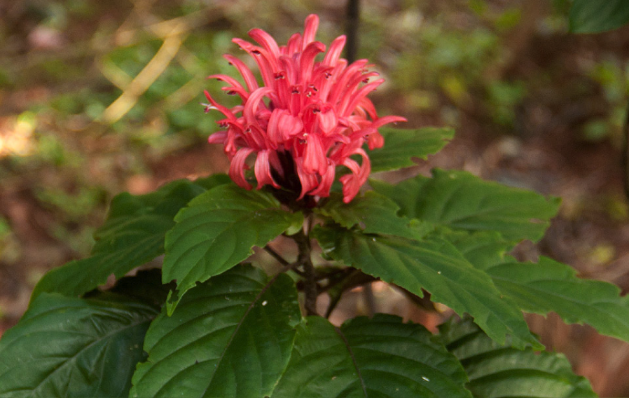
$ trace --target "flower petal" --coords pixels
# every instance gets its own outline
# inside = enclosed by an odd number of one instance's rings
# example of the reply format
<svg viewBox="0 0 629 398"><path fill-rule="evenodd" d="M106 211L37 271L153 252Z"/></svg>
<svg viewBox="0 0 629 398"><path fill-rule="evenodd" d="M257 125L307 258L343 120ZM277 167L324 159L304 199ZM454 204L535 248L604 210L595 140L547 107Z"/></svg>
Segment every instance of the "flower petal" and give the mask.
<svg viewBox="0 0 629 398"><path fill-rule="evenodd" d="M235 57L225 53L224 57L231 65L235 66L243 78L250 93L255 90L259 87L258 86L256 79L251 71L242 61Z"/></svg>
<svg viewBox="0 0 629 398"><path fill-rule="evenodd" d="M279 70L278 62L277 59L272 57L267 50L261 48L241 39L235 38L231 40L238 45L250 55L254 59L258 66L265 86L269 87L273 87L273 73Z"/></svg>
<svg viewBox="0 0 629 398"><path fill-rule="evenodd" d="M215 79L219 81L223 81L231 85L231 87L225 87L221 89L227 92L229 94L233 94L229 91L232 91L239 94L244 102L249 98L249 94L239 82L233 78L226 75L218 74L216 75L211 75L206 78L209 79Z"/></svg>
<svg viewBox="0 0 629 398"><path fill-rule="evenodd" d="M227 132L225 131L221 131L214 133L208 137L208 141L210 144L214 144L218 143L223 144L225 141L227 137Z"/></svg>
<svg viewBox="0 0 629 398"><path fill-rule="evenodd" d="M362 165L357 169L357 163L348 158L344 164L352 170L352 174L345 175L340 178L340 180L343 185L343 202L348 203L357 195L361 187L367 180L371 170L370 161L366 153L361 148L354 153L362 156ZM350 168L350 162L354 163Z"/></svg>
<svg viewBox="0 0 629 398"><path fill-rule="evenodd" d="M327 197L329 196L331 187L334 181L335 173L335 166L331 161L322 177L317 188L309 193L314 196Z"/></svg>
<svg viewBox="0 0 629 398"><path fill-rule="evenodd" d="M222 113L231 121L235 121L236 119L235 115L227 108L217 103L211 96L207 90L203 90L206 97L210 102L214 108Z"/></svg>
<svg viewBox="0 0 629 398"><path fill-rule="evenodd" d="M304 51L307 45L314 41L318 27L319 23L319 17L315 14L310 14L305 21L305 27L303 36L302 51Z"/></svg>
<svg viewBox="0 0 629 398"><path fill-rule="evenodd" d="M255 162L254 170L257 182L257 189L261 189L264 185L269 184L276 188L281 188L273 179L271 173L271 169L270 164L269 155L271 151L267 150L259 151Z"/></svg>
<svg viewBox="0 0 629 398"><path fill-rule="evenodd" d="M256 152L250 148L241 148L236 154L231 161L229 172L230 178L239 186L248 190L252 188L250 184L246 180L244 174L244 169L249 167L245 163L246 159L251 153Z"/></svg>
<svg viewBox="0 0 629 398"><path fill-rule="evenodd" d="M249 36L253 39L259 44L263 46L273 57L278 58L280 54L279 48L275 40L268 33L261 29L255 29L249 30Z"/></svg>
<svg viewBox="0 0 629 398"><path fill-rule="evenodd" d="M327 171L327 158L321 142L321 138L315 134L309 134L306 139L303 167L306 173L314 173L318 172L321 176Z"/></svg>
<svg viewBox="0 0 629 398"><path fill-rule="evenodd" d="M331 44L328 52L325 56L322 64L326 66L335 66L339 59L346 42L346 35L341 35L334 40Z"/></svg>
<svg viewBox="0 0 629 398"><path fill-rule="evenodd" d="M317 114L317 117L319 122L319 126L324 135L327 135L333 131L338 125L338 119L334 110L335 109L329 106L328 110L323 110Z"/></svg>
<svg viewBox="0 0 629 398"><path fill-rule="evenodd" d="M380 133L376 131L368 136L367 141L369 150L373 150L377 148L381 148L384 144L384 138Z"/></svg>
<svg viewBox="0 0 629 398"><path fill-rule="evenodd" d="M245 119L247 124L257 124L256 112L264 96L266 96L273 91L271 88L265 87L260 87L251 94L249 99L246 103L243 111L243 115Z"/></svg>
<svg viewBox="0 0 629 398"><path fill-rule="evenodd" d="M299 134L304 131L304 125L301 118L292 115L288 112L285 112L280 115L280 120L279 129L282 135L282 140L286 141Z"/></svg>
<svg viewBox="0 0 629 398"><path fill-rule="evenodd" d="M318 180L315 174L305 172L303 165L303 157L295 159L297 173L301 183L302 189L301 193L298 199L302 199L307 193L316 188L318 184Z"/></svg>
<svg viewBox="0 0 629 398"><path fill-rule="evenodd" d="M347 116L352 113L357 106L359 102L371 92L384 82L384 79L379 79L369 83L362 87L356 92L349 96L344 97L342 102L339 106L339 114Z"/></svg>
<svg viewBox="0 0 629 398"><path fill-rule="evenodd" d="M314 65L314 59L319 53L324 52L326 48L325 45L319 42L311 42L305 49L301 55L300 60L300 79L297 81L300 83L306 84L310 83L312 72Z"/></svg>
<svg viewBox="0 0 629 398"><path fill-rule="evenodd" d="M284 56L285 55L292 55L292 54L300 52L302 47L302 35L299 33L294 33L289 39L285 48L285 51L283 51Z"/></svg>

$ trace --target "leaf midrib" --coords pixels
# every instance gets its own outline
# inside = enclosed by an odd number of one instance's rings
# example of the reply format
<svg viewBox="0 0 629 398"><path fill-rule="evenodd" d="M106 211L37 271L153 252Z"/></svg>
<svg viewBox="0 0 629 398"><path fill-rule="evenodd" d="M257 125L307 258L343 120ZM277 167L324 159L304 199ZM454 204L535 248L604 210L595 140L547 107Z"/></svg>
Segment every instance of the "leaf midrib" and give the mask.
<svg viewBox="0 0 629 398"><path fill-rule="evenodd" d="M236 327L225 347L218 359L216 368L217 370L236 335L237 334L248 315L260 299L275 282L282 273L278 273L266 284L256 296L243 315L241 319L236 326ZM208 390L212 383L213 377L212 374L212 379L203 392L204 397Z"/></svg>
<svg viewBox="0 0 629 398"><path fill-rule="evenodd" d="M499 321L506 329L515 333L511 325L508 324L503 321L501 316L488 306L481 300L475 300L476 302L492 314L493 318ZM401 262L406 263L415 261L408 254L397 249L391 246L385 245L385 247L392 249L400 259ZM466 308L468 308L464 300L461 300L455 289L450 289L460 303ZM450 278L446 278L446 280L464 288L468 285ZM373 253L371 247L376 245L371 244L365 239L370 256L375 259L376 258ZM448 258L440 252L436 252L431 250L425 249L434 255L436 255L448 261ZM488 281L495 289L498 295L500 292L491 279L492 278L488 275ZM421 285L421 281L417 277L411 273L415 281ZM422 265L429 268L435 272L434 268L422 263ZM473 296L477 296L467 289L464 289ZM475 270L477 269L470 264L470 269ZM375 243L381 245L383 243ZM355 234L351 233L354 237ZM404 267L408 270L407 266ZM494 302L498 302L496 299Z"/></svg>
<svg viewBox="0 0 629 398"><path fill-rule="evenodd" d="M334 326L334 330L339 336L342 340L350 356L353 365L355 370L356 370L357 376L361 384L361 387L365 398L369 398L368 397L367 389L359 367L356 361L356 358L346 337L340 328Z"/></svg>
<svg viewBox="0 0 629 398"><path fill-rule="evenodd" d="M26 389L34 393L44 385L44 383L58 371L67 367L69 363L76 361L78 356L83 352L98 343L106 340L119 333L122 333L127 330L138 326L146 322L150 322L152 318L148 317L149 318L140 318L135 322L120 329L117 329L99 338L98 337L92 342L86 346L82 347L76 354L70 357L61 365L52 370L39 384L38 386L33 389ZM57 307L54 311L43 313L37 315L44 315L59 310ZM49 333L43 330L37 333ZM138 314L138 315L146 317L146 314ZM1 379L7 372L0 375ZM22 391L20 390L13 390L7 392Z"/></svg>

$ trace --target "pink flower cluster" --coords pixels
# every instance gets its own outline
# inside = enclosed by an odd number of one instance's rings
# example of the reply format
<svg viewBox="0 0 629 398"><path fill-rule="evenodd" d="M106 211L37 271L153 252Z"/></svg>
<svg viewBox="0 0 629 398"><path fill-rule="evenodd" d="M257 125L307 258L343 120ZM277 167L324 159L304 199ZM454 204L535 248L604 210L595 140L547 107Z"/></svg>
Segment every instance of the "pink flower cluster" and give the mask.
<svg viewBox="0 0 629 398"><path fill-rule="evenodd" d="M340 177L345 204L353 199L370 175L370 161L362 146L366 141L370 150L384 146L384 140L377 130L384 124L406 120L398 116L378 117L373 104L366 96L384 82L384 78L369 82L378 73L365 70L370 66L367 60L359 60L349 65L340 56L346 40L343 35L333 41L327 53L325 44L314 40L319 22L317 15L311 15L306 18L304 34L295 33L285 46L280 47L268 33L259 29L250 30L249 35L259 46L240 39L232 39L256 61L264 84L260 87L251 70L240 60L230 55L224 56L241 74L245 84L225 75L208 76L227 83L223 90L241 98L242 104L230 109L217 103L206 90L205 94L209 101L205 112L215 108L227 117L218 123L225 129L210 136L209 143L221 143L231 162L229 176L241 187L251 190L251 185L245 180L246 158L256 153L254 170L258 189L267 184L280 189L288 171L281 159L292 159L291 172L296 172L301 186L300 199L307 195L328 197L337 166L345 166L351 172ZM361 165L350 157L358 154L362 159ZM325 54L319 63L314 60L320 52Z"/></svg>

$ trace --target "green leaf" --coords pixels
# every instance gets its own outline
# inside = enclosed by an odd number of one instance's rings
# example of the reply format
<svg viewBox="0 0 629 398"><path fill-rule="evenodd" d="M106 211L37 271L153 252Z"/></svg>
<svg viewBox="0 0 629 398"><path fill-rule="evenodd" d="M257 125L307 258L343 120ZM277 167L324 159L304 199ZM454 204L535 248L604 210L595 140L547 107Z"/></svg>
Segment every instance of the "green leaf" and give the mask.
<svg viewBox="0 0 629 398"><path fill-rule="evenodd" d="M174 289L174 284L162 284L161 277L161 269L140 270L135 276L129 276L119 279L116 283L108 292L110 292L135 298L151 304L159 308L164 304L171 289Z"/></svg>
<svg viewBox="0 0 629 398"><path fill-rule="evenodd" d="M55 268L44 276L35 287L31 300L44 292L55 292L70 296L78 296L106 283L109 275L114 274L117 279L136 267L144 264L163 254L165 233L175 225L173 220L176 213L192 199L205 190L199 185L187 180L179 180L164 186L155 192L147 195L134 196L127 193L120 194L113 198L107 221L95 234L96 241L91 257L71 262L61 267ZM218 175L202 181L208 187L224 183L225 175Z"/></svg>
<svg viewBox="0 0 629 398"><path fill-rule="evenodd" d="M482 332L469 318L458 323L447 323L440 326L442 340L450 351L461 361L469 378L468 389L478 398L518 397L525 398L585 398L596 397L588 381L572 372L570 364L562 354L544 352L536 353L530 347L523 351L509 346L498 345Z"/></svg>
<svg viewBox="0 0 629 398"><path fill-rule="evenodd" d="M581 279L576 277L576 271L572 268L546 257L541 257L538 263L523 263L513 262L496 266L487 270L499 290L513 299L524 311L541 314L545 314L551 311L557 312L566 323L586 323L597 329L600 333L629 341L629 296L620 297L620 288L612 284L601 281Z"/></svg>
<svg viewBox="0 0 629 398"><path fill-rule="evenodd" d="M400 318L390 315L378 314L372 319L361 317L348 321L340 328L336 328L323 318L310 316L298 327L294 350L286 370L271 398L321 398L356 397L402 398L443 397L454 398L471 396L464 388L466 377L459 363L441 345L434 342L430 333L420 325L402 323Z"/></svg>
<svg viewBox="0 0 629 398"><path fill-rule="evenodd" d="M412 130L406 130L390 128L381 128L380 132L385 139L385 143L383 147L368 152L371 163L371 171L376 172L394 170L404 167L414 166L416 163L411 159L416 158L426 159L428 155L436 153L444 147L454 136L454 130L450 128L437 128L428 127Z"/></svg>
<svg viewBox="0 0 629 398"><path fill-rule="evenodd" d="M137 363L145 358L142 348L145 333L151 321L159 312L152 306L121 297L114 300L69 298L56 294L43 293L37 298L17 325L6 332L0 341L0 396L8 398L29 397L127 397L131 384L131 378Z"/></svg>
<svg viewBox="0 0 629 398"><path fill-rule="evenodd" d="M270 280L261 270L248 266L239 266L192 289L181 301L172 318L163 313L152 324L146 336L144 348L149 354L148 362L139 365L133 379L132 397L155 397L254 398L269 395L288 362L293 344L295 329L301 318L296 290L292 281L287 275L281 274Z"/></svg>
<svg viewBox="0 0 629 398"><path fill-rule="evenodd" d="M303 213L292 213L281 209L280 204L270 193L255 190L249 191L232 184L217 187L197 197L174 218L177 224L166 236L166 253L163 269L163 283L177 280L178 297L169 298L168 307L171 314L179 300L187 290L211 277L222 273L249 257L254 246L262 247L295 225L303 225Z"/></svg>
<svg viewBox="0 0 629 398"><path fill-rule="evenodd" d="M447 171L435 169L432 178L418 176L394 186L378 181L369 181L375 191L389 197L401 207L400 215L455 229L470 231L498 231L508 240L530 239L534 241L540 240L549 224L549 219L556 214L559 204L559 198L546 198L534 192L509 187L493 182L485 181L466 172L458 171Z"/></svg>
<svg viewBox="0 0 629 398"><path fill-rule="evenodd" d="M207 177L194 180L195 184L200 186L206 190L209 190L221 185L228 184L232 182L231 178L227 174L214 174Z"/></svg>
<svg viewBox="0 0 629 398"><path fill-rule="evenodd" d="M597 33L618 28L629 22L629 3L625 0L574 0L570 12L569 21L570 19L570 31L574 33Z"/></svg>
<svg viewBox="0 0 629 398"><path fill-rule="evenodd" d="M512 334L522 339L521 346L526 342L540 346L530 333L521 313L512 302L503 299L487 274L473 267L449 242L435 237L418 241L394 237L364 235L357 231L349 231L341 228L319 227L312 232L325 254L333 259L357 268L368 274L398 285L421 297L423 288L430 292L433 300L445 304L459 314L468 313L474 317L476 321L491 337L499 342L504 342L506 334Z"/></svg>
<svg viewBox="0 0 629 398"><path fill-rule="evenodd" d="M332 194L322 207L315 209L319 214L332 218L335 222L348 229L359 224L365 233L378 233L418 239L427 234L433 228L429 224L398 216L399 206L385 196L369 190L364 196L356 197L349 203L343 203L342 195Z"/></svg>
<svg viewBox="0 0 629 398"><path fill-rule="evenodd" d="M527 262L521 263L509 256L503 256L508 246L495 237L484 234L474 234L466 237L461 235L454 243L465 257L476 267L484 271L490 276L501 293L513 300L523 311L545 315L553 310L567 323L586 323L594 327L599 333L629 341L629 296L621 297L619 288L607 282L577 278L574 268L542 256L537 263ZM485 253L484 259L480 253Z"/></svg>
<svg viewBox="0 0 629 398"><path fill-rule="evenodd" d="M505 263L505 254L514 247L512 243L505 241L503 237L497 232L476 232L472 233L442 229L439 236L451 242L470 263L480 270L486 271L493 266Z"/></svg>

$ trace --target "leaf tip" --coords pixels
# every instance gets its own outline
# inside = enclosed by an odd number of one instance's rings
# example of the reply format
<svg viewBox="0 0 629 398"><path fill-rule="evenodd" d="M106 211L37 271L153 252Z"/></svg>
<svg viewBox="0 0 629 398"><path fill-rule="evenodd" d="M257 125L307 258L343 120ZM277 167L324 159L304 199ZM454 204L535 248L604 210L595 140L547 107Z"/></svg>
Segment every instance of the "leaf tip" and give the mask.
<svg viewBox="0 0 629 398"><path fill-rule="evenodd" d="M170 317L174 312L180 300L180 298L177 290L170 290L167 297L166 304L167 315Z"/></svg>

